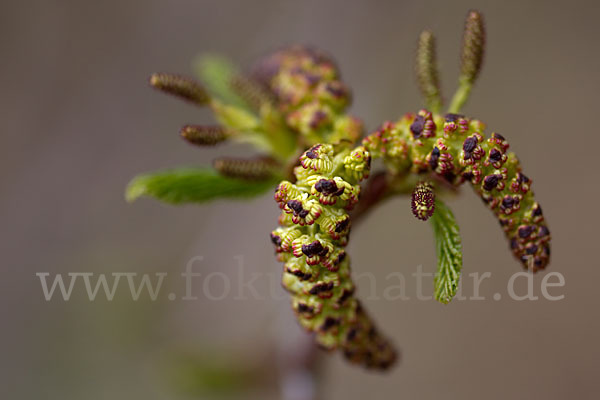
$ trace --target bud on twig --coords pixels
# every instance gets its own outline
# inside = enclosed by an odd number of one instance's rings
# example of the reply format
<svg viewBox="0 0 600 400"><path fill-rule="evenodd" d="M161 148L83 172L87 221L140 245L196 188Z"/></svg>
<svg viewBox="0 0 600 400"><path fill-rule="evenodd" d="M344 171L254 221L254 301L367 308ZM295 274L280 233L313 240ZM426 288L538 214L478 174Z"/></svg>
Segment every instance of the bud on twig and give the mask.
<svg viewBox="0 0 600 400"><path fill-rule="evenodd" d="M433 214L435 210L435 194L433 188L429 183L423 182L419 182L416 186L412 194L411 206L413 214L416 218L424 221L430 218Z"/></svg>
<svg viewBox="0 0 600 400"><path fill-rule="evenodd" d="M471 10L468 14L465 23L461 54L461 78L472 84L474 83L480 73L483 61L485 46L485 28L482 14L475 10Z"/></svg>
<svg viewBox="0 0 600 400"><path fill-rule="evenodd" d="M169 94L179 97L187 101L200 105L205 105L210 101L210 97L202 86L197 82L189 78L173 74L163 73L155 73L150 76L149 81L151 86Z"/></svg>
<svg viewBox="0 0 600 400"><path fill-rule="evenodd" d="M274 176L274 171L281 166L274 160L268 157L258 157L252 159L230 158L219 158L214 160L213 165L216 170L221 174L225 176L247 180L265 180Z"/></svg>
<svg viewBox="0 0 600 400"><path fill-rule="evenodd" d="M435 113L441 109L442 103L435 47L435 39L431 31L423 31L419 37L417 48L415 69L420 90L425 100L426 106Z"/></svg>
<svg viewBox="0 0 600 400"><path fill-rule="evenodd" d="M227 140L228 136L227 130L223 127L216 125L211 126L195 125L184 125L180 131L180 136L190 143L195 145L206 146L211 146Z"/></svg>
<svg viewBox="0 0 600 400"><path fill-rule="evenodd" d="M485 43L485 28L482 14L475 10L471 10L468 14L465 23L461 53L461 73L459 79L459 85L453 97L448 110L449 113L458 113L462 108L468 99L473 86L481 70L484 55Z"/></svg>

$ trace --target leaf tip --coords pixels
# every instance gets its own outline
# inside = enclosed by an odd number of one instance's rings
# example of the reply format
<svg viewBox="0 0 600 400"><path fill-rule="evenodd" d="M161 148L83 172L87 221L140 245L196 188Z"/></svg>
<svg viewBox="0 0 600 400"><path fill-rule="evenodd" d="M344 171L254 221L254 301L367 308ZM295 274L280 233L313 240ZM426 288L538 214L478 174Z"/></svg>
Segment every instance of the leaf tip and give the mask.
<svg viewBox="0 0 600 400"><path fill-rule="evenodd" d="M129 203L134 203L137 199L145 194L146 189L141 176L137 176L132 179L128 184L125 191L125 200Z"/></svg>

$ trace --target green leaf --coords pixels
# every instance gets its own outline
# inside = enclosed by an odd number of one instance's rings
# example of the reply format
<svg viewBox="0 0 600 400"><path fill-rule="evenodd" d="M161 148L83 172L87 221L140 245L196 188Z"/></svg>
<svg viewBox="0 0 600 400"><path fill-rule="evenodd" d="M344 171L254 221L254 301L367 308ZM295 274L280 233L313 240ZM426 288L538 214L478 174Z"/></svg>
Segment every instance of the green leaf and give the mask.
<svg viewBox="0 0 600 400"><path fill-rule="evenodd" d="M458 287L462 265L462 250L460 234L458 225L451 210L442 202L438 199L436 202L435 211L433 215L430 219L435 236L438 267L434 282L434 295L437 300L444 304L448 304L456 294Z"/></svg>
<svg viewBox="0 0 600 400"><path fill-rule="evenodd" d="M211 106L215 115L215 116L220 123L225 126L236 131L247 132L259 129L260 125L260 120L253 113L249 112L243 108L222 103L214 100Z"/></svg>
<svg viewBox="0 0 600 400"><path fill-rule="evenodd" d="M171 367L168 375L172 384L177 391L195 398L213 397L238 395L252 387L253 370L249 367L235 362L226 363L223 354L216 354L214 358L194 358L191 356L184 357Z"/></svg>
<svg viewBox="0 0 600 400"><path fill-rule="evenodd" d="M142 196L150 196L169 204L200 203L220 198L242 198L255 197L273 188L281 177L275 177L265 181L247 181L223 176L210 168L181 168L177 169L155 172L137 176L129 184L126 190L126 198L128 202L132 202Z"/></svg>
<svg viewBox="0 0 600 400"><path fill-rule="evenodd" d="M232 135L232 139L242 143L249 143L264 152L271 154L281 160L285 161L285 159L278 156L281 152L265 133L262 128L260 120L255 115L240 107L224 104L219 101L215 100L211 105L213 111L216 118L220 124L230 129L236 133Z"/></svg>
<svg viewBox="0 0 600 400"><path fill-rule="evenodd" d="M292 157L297 150L297 136L289 128L285 121L285 117L271 105L267 105L262 107L261 111L262 127L264 134L272 148L275 149L273 156L284 162L291 157Z"/></svg>
<svg viewBox="0 0 600 400"><path fill-rule="evenodd" d="M196 58L193 62L193 68L203 84L212 95L223 102L230 105L245 109L251 113L252 109L248 103L233 90L231 83L234 78L240 73L235 66L227 59L214 55L203 55Z"/></svg>

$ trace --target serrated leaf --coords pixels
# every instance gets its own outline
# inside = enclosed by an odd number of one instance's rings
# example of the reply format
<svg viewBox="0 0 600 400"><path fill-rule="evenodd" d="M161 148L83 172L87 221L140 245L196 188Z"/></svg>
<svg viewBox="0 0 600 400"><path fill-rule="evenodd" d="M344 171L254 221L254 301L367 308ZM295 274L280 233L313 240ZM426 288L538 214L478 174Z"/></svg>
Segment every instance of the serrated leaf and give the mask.
<svg viewBox="0 0 600 400"><path fill-rule="evenodd" d="M244 109L250 113L252 109L248 103L234 91L231 84L234 78L239 72L235 65L225 58L214 55L203 55L196 58L193 63L193 68L196 74L211 95L225 103Z"/></svg>
<svg viewBox="0 0 600 400"><path fill-rule="evenodd" d="M161 171L140 175L134 178L129 184L126 190L126 198L128 202L132 202L142 196L149 196L170 204L201 203L220 198L245 198L257 196L269 190L274 188L280 177L275 177L265 181L248 181L222 176L212 169L208 168L180 168L171 170Z"/></svg>
<svg viewBox="0 0 600 400"><path fill-rule="evenodd" d="M433 215L430 219L433 229L436 242L437 264L437 273L434 280L434 295L437 300L444 304L448 304L456 294L458 287L462 265L462 248L459 227L451 210L442 202L438 198L435 205L435 211Z"/></svg>

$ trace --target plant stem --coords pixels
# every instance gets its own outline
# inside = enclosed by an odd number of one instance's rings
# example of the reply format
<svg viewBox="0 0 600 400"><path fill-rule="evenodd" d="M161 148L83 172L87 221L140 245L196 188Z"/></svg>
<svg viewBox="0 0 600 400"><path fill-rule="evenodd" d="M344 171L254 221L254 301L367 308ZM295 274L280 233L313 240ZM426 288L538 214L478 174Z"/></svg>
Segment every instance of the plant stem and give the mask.
<svg viewBox="0 0 600 400"><path fill-rule="evenodd" d="M462 108L467 101L471 92L473 85L468 81L464 79L460 79L459 86L456 91L453 97L450 105L448 109L448 113L458 113Z"/></svg>

